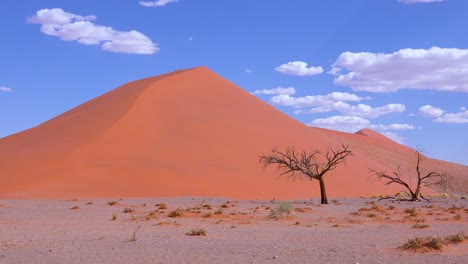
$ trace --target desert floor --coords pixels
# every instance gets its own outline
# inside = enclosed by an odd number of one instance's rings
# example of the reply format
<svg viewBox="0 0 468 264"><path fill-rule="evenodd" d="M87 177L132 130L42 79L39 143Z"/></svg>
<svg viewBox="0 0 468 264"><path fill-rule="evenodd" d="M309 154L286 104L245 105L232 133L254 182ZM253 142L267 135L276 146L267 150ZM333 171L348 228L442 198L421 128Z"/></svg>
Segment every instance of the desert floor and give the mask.
<svg viewBox="0 0 468 264"><path fill-rule="evenodd" d="M33 200L0 200L0 263L468 263L468 240L458 244L445 245L442 250L432 250L425 252L398 249L410 238L432 236L442 238L462 232L468 235L468 199L439 198L426 202L410 202L357 198L332 198L329 205L320 205L318 199L291 201L294 206L294 217L276 220L269 217L272 211L285 201L239 200L218 198L185 197L181 198ZM186 234L197 228L205 230L207 236L190 236Z"/></svg>

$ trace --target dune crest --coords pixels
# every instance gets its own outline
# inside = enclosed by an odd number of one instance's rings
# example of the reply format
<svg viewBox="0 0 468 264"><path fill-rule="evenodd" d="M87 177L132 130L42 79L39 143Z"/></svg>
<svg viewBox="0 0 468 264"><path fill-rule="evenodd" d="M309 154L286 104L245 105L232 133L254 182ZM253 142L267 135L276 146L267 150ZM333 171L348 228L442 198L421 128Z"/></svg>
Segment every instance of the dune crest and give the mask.
<svg viewBox="0 0 468 264"><path fill-rule="evenodd" d="M309 127L284 114L205 67L198 67L131 82L68 111L34 128L0 139L0 197L23 198L112 197L209 196L256 199L295 199L319 196L318 184L280 179L273 168L263 169L258 163L258 156L269 151L276 146L283 148L291 145L305 149L314 148L325 149L328 145L349 144L355 153L345 166L339 168L325 179L329 196L355 196L397 192L398 188L384 186L369 179L368 168L383 169L394 163L403 161L410 165L411 149L396 143L376 132L367 129L351 134ZM449 172L467 175L468 167L439 161L436 166L441 166Z"/></svg>

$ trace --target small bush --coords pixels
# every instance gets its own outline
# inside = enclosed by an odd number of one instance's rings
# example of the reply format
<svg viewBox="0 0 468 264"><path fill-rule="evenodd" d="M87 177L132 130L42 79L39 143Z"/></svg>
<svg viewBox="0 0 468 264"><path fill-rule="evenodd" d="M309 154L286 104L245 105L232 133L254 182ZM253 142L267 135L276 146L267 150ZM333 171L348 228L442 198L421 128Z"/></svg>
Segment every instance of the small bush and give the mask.
<svg viewBox="0 0 468 264"><path fill-rule="evenodd" d="M125 208L123 211L123 213L133 213L134 211L134 209L130 208Z"/></svg>
<svg viewBox="0 0 468 264"><path fill-rule="evenodd" d="M445 240L449 243L457 244L462 242L466 239L468 239L468 236L467 236L462 232L459 233L454 235L450 235L446 237L445 236Z"/></svg>
<svg viewBox="0 0 468 264"><path fill-rule="evenodd" d="M212 208L212 206L208 204L204 204L200 207L207 209L207 210L211 210Z"/></svg>
<svg viewBox="0 0 468 264"><path fill-rule="evenodd" d="M78 206L74 206L69 209L74 210L80 209L80 207Z"/></svg>
<svg viewBox="0 0 468 264"><path fill-rule="evenodd" d="M162 210L167 209L167 205L164 203L160 203L156 204L157 208L158 206L160 210Z"/></svg>
<svg viewBox="0 0 468 264"><path fill-rule="evenodd" d="M277 220L283 218L289 218L294 217L294 206L293 204L289 202L279 204L274 210L272 210L269 216L271 218Z"/></svg>
<svg viewBox="0 0 468 264"><path fill-rule="evenodd" d="M116 221L118 217L117 214L113 214L112 219L112 221Z"/></svg>
<svg viewBox="0 0 468 264"><path fill-rule="evenodd" d="M107 204L111 206L118 204L117 203L117 201L109 201Z"/></svg>
<svg viewBox="0 0 468 264"><path fill-rule="evenodd" d="M192 229L191 232L186 233L187 236L205 236L207 235L206 231L202 228L195 228L197 229Z"/></svg>
<svg viewBox="0 0 468 264"><path fill-rule="evenodd" d="M400 247L401 249L406 250L415 250L413 251L421 250L425 251L434 249L435 250L441 250L443 246L442 239L439 237L429 237L423 238L417 237L413 239L410 239L404 244Z"/></svg>
<svg viewBox="0 0 468 264"><path fill-rule="evenodd" d="M224 211L221 209L219 209L215 211L214 214L217 215L223 214Z"/></svg>
<svg viewBox="0 0 468 264"><path fill-rule="evenodd" d="M176 210L169 212L168 217L174 218L179 217L181 217L183 215L182 212L179 211L179 210Z"/></svg>
<svg viewBox="0 0 468 264"><path fill-rule="evenodd" d="M414 208L408 208L404 210L404 213L406 213L413 217L418 215L417 214L416 208L412 207Z"/></svg>
<svg viewBox="0 0 468 264"><path fill-rule="evenodd" d="M412 228L422 229L427 228L430 226L427 224L417 223L413 225Z"/></svg>

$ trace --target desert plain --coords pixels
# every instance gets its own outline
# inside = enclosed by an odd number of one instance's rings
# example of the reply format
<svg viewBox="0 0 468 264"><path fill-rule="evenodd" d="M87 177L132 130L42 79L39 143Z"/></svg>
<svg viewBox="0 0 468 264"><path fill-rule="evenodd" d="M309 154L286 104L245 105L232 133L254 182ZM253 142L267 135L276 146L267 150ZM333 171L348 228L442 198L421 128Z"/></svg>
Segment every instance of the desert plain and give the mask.
<svg viewBox="0 0 468 264"><path fill-rule="evenodd" d="M193 197L165 198L101 198L53 200L0 200L0 263L466 263L468 259L468 240L457 244L445 242L440 250L430 249L405 250L401 248L409 239L429 237L444 239L449 236L468 234L468 200L453 196L442 198L431 198L431 202L408 202L388 199L380 201L376 198L330 198L330 205L321 205L319 199L281 201L277 200L241 200L221 198ZM271 215L282 206L290 210L283 215Z"/></svg>

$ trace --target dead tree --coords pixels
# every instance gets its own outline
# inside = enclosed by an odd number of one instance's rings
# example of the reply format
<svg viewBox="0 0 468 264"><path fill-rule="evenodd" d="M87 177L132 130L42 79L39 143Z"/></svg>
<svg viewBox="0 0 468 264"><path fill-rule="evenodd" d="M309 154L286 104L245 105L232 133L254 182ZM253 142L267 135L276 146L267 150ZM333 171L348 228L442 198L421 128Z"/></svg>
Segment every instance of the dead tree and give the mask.
<svg viewBox="0 0 468 264"><path fill-rule="evenodd" d="M348 156L352 154L352 151L350 150L348 145L342 145L335 147L329 146L324 154L322 159L319 159L322 153L318 150L313 150L309 152L303 151L296 151L294 147L288 147L285 152L281 152L275 147L269 155L264 155L260 156L259 162L266 167L270 165L277 165L277 168L281 176L285 175L294 180L298 178L301 179L305 178L309 180L318 180L320 185L321 200L321 204L328 204L328 202L324 180L324 176L329 172L335 169L339 164L343 163Z"/></svg>
<svg viewBox="0 0 468 264"><path fill-rule="evenodd" d="M428 201L428 199L424 198L421 193L421 188L424 186L439 185L443 184L445 174L432 171L424 175L421 171L421 163L424 158L420 151L415 151L416 155L416 178L413 182L411 175L408 179L404 179L399 169L389 174L385 172L381 171L381 172L371 169L368 170L379 180L386 180L385 185L396 184L402 185L406 188L408 196L410 197L409 201L420 201L420 198ZM388 197L393 199L396 197Z"/></svg>

